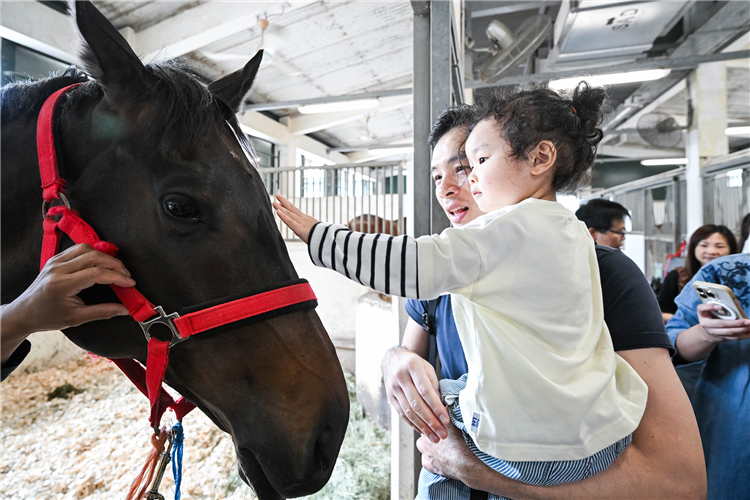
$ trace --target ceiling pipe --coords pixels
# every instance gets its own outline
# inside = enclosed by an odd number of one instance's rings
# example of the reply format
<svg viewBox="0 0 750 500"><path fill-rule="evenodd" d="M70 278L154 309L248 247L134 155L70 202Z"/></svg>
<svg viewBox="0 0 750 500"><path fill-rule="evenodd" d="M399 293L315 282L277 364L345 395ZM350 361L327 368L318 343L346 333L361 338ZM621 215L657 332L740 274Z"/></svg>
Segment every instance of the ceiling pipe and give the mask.
<svg viewBox="0 0 750 500"><path fill-rule="evenodd" d="M730 52L678 58L658 58L627 64L615 65L587 68L583 70L571 70L506 77L490 84L479 81L472 81L466 82L465 88L487 88L536 82L542 82L557 79L578 76L585 79L582 73L593 74L611 72L615 71L620 72L650 69L692 69L703 63L733 60L750 58L750 49ZM412 88L395 89L352 94L270 103L252 103L245 106L244 110L263 111L297 108L304 105L329 103L408 95L412 94Z"/></svg>
<svg viewBox="0 0 750 500"><path fill-rule="evenodd" d="M618 73L651 69L692 69L704 63L750 58L750 49L732 52L709 54L697 56L674 58L655 58L627 64L612 65L571 70L533 74L526 76L514 76L506 77L492 83L487 83L477 80L466 83L466 88L486 88L546 81L579 76L584 79L583 73L592 75L616 72Z"/></svg>
<svg viewBox="0 0 750 500"><path fill-rule="evenodd" d="M412 94L412 88L395 89L334 96L278 102L249 104L245 105L244 110L261 111L269 111L281 109L297 108L304 105L321 104L389 97L408 95Z"/></svg>

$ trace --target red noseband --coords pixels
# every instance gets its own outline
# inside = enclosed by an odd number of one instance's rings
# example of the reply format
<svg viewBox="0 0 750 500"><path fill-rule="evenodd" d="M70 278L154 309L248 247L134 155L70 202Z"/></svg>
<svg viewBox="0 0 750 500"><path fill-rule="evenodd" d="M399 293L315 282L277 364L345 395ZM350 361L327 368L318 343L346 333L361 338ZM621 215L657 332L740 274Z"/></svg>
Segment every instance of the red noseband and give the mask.
<svg viewBox="0 0 750 500"><path fill-rule="evenodd" d="M161 417L167 408L173 409L179 421L195 406L181 396L176 402L161 385L167 366L170 347L196 334L240 321L260 321L278 315L316 307L317 300L309 284L304 280L293 280L269 289L257 291L241 297L224 298L209 304L184 308L181 314L166 314L160 306L155 306L134 288L111 287L134 319L141 325L148 342L148 356L145 370L136 360L116 359L112 360L149 399L151 407L149 421L157 433ZM118 250L116 246L101 240L92 227L73 211L63 193L66 183L59 175L54 139L53 116L58 102L67 91L80 84L76 84L58 90L46 100L39 114L37 126L37 144L43 192L44 234L40 268L58 252L63 232L76 244L85 243L114 257ZM157 324L169 327L171 339L159 339L151 335L151 328ZM61 200L65 205L49 207L54 200Z"/></svg>

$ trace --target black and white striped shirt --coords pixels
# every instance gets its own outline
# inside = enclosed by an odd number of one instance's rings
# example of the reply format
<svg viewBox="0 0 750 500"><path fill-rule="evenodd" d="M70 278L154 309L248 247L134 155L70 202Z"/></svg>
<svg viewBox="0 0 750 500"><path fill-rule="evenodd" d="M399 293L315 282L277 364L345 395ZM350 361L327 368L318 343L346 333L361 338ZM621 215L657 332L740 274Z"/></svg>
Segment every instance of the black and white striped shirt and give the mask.
<svg viewBox="0 0 750 500"><path fill-rule="evenodd" d="M332 269L361 284L387 294L411 298L420 298L418 275L417 240L405 235L396 237L384 234L369 234L350 231L346 226L318 222L312 229L308 238L308 249L310 257L315 265Z"/></svg>

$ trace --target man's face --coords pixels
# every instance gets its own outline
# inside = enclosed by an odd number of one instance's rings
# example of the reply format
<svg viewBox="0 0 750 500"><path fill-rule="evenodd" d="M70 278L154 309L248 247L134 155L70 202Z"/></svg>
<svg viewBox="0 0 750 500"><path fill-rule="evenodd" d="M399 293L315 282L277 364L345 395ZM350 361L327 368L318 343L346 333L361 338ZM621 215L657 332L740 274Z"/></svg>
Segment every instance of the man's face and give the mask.
<svg viewBox="0 0 750 500"><path fill-rule="evenodd" d="M616 219L608 231L602 231L595 229L591 230L592 236L597 244L608 246L617 249L621 249L625 239L625 223L623 219Z"/></svg>
<svg viewBox="0 0 750 500"><path fill-rule="evenodd" d="M431 169L437 199L454 227L459 227L470 222L482 214L477 205L471 193L470 184L467 180L471 170L462 149L465 132L463 128L454 128L442 136L433 150Z"/></svg>

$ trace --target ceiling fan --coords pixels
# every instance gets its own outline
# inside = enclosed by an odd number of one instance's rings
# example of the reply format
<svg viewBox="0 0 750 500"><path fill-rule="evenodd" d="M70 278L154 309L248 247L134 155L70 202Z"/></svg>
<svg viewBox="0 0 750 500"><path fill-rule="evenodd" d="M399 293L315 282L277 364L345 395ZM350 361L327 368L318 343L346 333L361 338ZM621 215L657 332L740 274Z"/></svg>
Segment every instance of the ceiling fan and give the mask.
<svg viewBox="0 0 750 500"><path fill-rule="evenodd" d="M537 14L526 19L519 27L515 33L503 23L495 19L486 27L486 34L490 41L490 46L483 48L473 48L474 43L472 39L467 40L467 47L474 52L488 52L492 56L479 68L479 78L484 82L493 83L506 75L523 61L533 54L546 39L551 28L552 20L549 16L542 14Z"/></svg>

